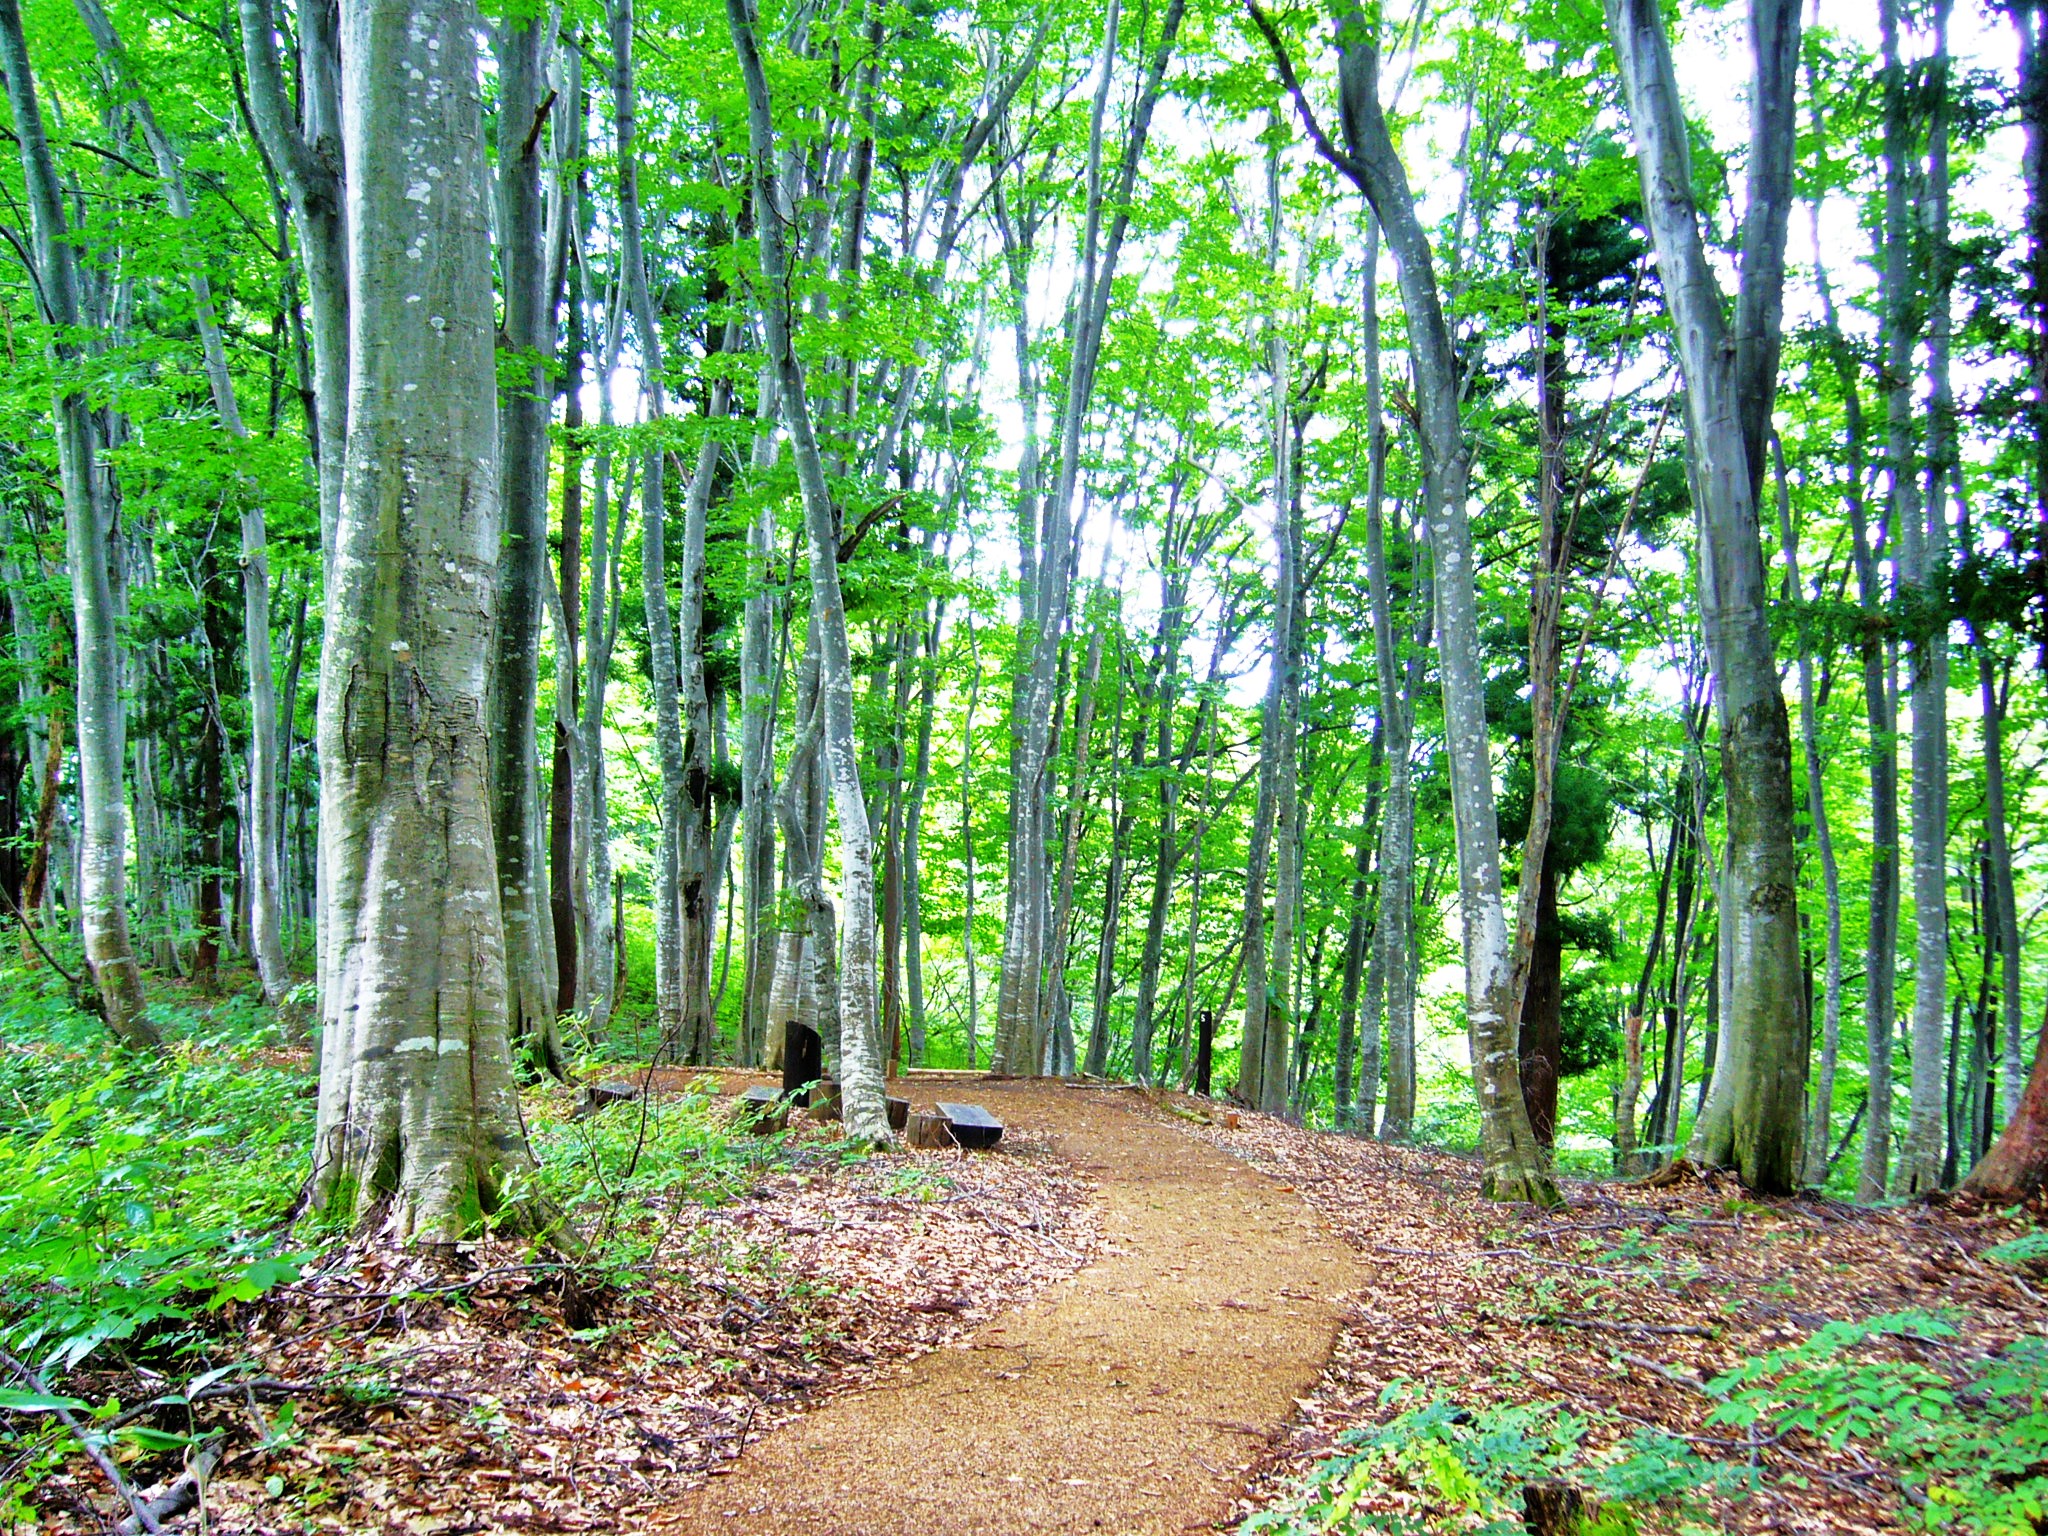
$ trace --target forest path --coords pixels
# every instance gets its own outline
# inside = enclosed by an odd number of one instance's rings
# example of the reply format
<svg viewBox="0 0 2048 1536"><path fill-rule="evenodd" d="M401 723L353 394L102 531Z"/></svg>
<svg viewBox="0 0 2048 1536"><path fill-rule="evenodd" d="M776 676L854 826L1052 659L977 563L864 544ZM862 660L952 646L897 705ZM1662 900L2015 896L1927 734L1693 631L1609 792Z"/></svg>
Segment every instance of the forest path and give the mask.
<svg viewBox="0 0 2048 1536"><path fill-rule="evenodd" d="M1134 1096L1039 1083L981 1081L948 1085L944 1096L982 1102L1007 1123L1044 1139L1096 1184L1106 1249L1100 1259L1018 1311L997 1316L958 1346L924 1355L893 1381L823 1404L750 1445L731 1471L686 1496L657 1530L690 1532L832 1533L836 1536L1014 1536L1043 1532L1163 1533L1205 1529L1224 1518L1249 1468L1318 1377L1337 1334L1340 1294L1361 1284L1364 1265L1290 1187L1177 1130Z"/></svg>

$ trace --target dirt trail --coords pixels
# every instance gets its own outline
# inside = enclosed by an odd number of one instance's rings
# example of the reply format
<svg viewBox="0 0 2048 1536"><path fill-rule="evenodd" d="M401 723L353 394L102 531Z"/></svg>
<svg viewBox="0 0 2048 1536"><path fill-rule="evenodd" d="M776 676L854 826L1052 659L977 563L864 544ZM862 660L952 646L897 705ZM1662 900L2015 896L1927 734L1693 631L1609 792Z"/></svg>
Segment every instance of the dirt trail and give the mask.
<svg viewBox="0 0 2048 1536"><path fill-rule="evenodd" d="M1030 1083L916 1084L917 1096L981 1101L1006 1122L1034 1130L1098 1184L1107 1254L1027 1307L986 1324L962 1346L925 1355L894 1382L823 1405L753 1444L730 1472L687 1497L659 1530L830 1533L834 1536L1014 1536L1043 1532L1163 1533L1205 1528L1225 1516L1249 1466L1315 1380L1336 1336L1339 1294L1361 1284L1362 1264L1289 1187L1176 1130L1123 1096Z"/></svg>

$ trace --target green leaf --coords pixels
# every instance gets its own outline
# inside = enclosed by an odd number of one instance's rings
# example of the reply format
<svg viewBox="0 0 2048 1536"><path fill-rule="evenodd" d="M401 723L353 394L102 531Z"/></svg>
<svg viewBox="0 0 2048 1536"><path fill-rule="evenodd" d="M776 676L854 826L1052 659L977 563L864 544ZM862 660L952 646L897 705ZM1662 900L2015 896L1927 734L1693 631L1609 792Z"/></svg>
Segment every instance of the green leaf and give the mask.
<svg viewBox="0 0 2048 1536"><path fill-rule="evenodd" d="M77 1398L13 1389L0 1389L0 1411L28 1413L53 1412L60 1410L78 1411L90 1406Z"/></svg>

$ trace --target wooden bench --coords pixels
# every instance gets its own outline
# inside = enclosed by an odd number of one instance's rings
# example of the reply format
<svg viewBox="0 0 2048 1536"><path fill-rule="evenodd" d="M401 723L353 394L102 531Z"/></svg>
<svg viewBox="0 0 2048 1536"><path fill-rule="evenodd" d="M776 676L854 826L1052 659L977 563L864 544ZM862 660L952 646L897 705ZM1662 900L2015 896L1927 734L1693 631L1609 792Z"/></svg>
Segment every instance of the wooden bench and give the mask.
<svg viewBox="0 0 2048 1536"><path fill-rule="evenodd" d="M963 1148L978 1149L995 1145L1002 1136L1004 1126L980 1105L940 1101L936 1106L940 1115L944 1117L956 1143Z"/></svg>

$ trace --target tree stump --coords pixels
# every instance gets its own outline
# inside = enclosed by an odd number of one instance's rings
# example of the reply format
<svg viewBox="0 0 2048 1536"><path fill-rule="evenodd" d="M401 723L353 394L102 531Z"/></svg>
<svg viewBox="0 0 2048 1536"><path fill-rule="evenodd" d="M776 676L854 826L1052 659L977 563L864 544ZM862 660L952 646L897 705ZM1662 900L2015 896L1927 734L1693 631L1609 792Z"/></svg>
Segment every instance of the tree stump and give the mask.
<svg viewBox="0 0 2048 1536"><path fill-rule="evenodd" d="M916 1113L908 1116L906 1140L911 1148L925 1150L943 1149L957 1145L949 1124L944 1116L936 1114Z"/></svg>
<svg viewBox="0 0 2048 1536"><path fill-rule="evenodd" d="M786 1024L781 1067L782 1093L796 1102L823 1078L821 1038L817 1031L800 1022L792 1021Z"/></svg>

